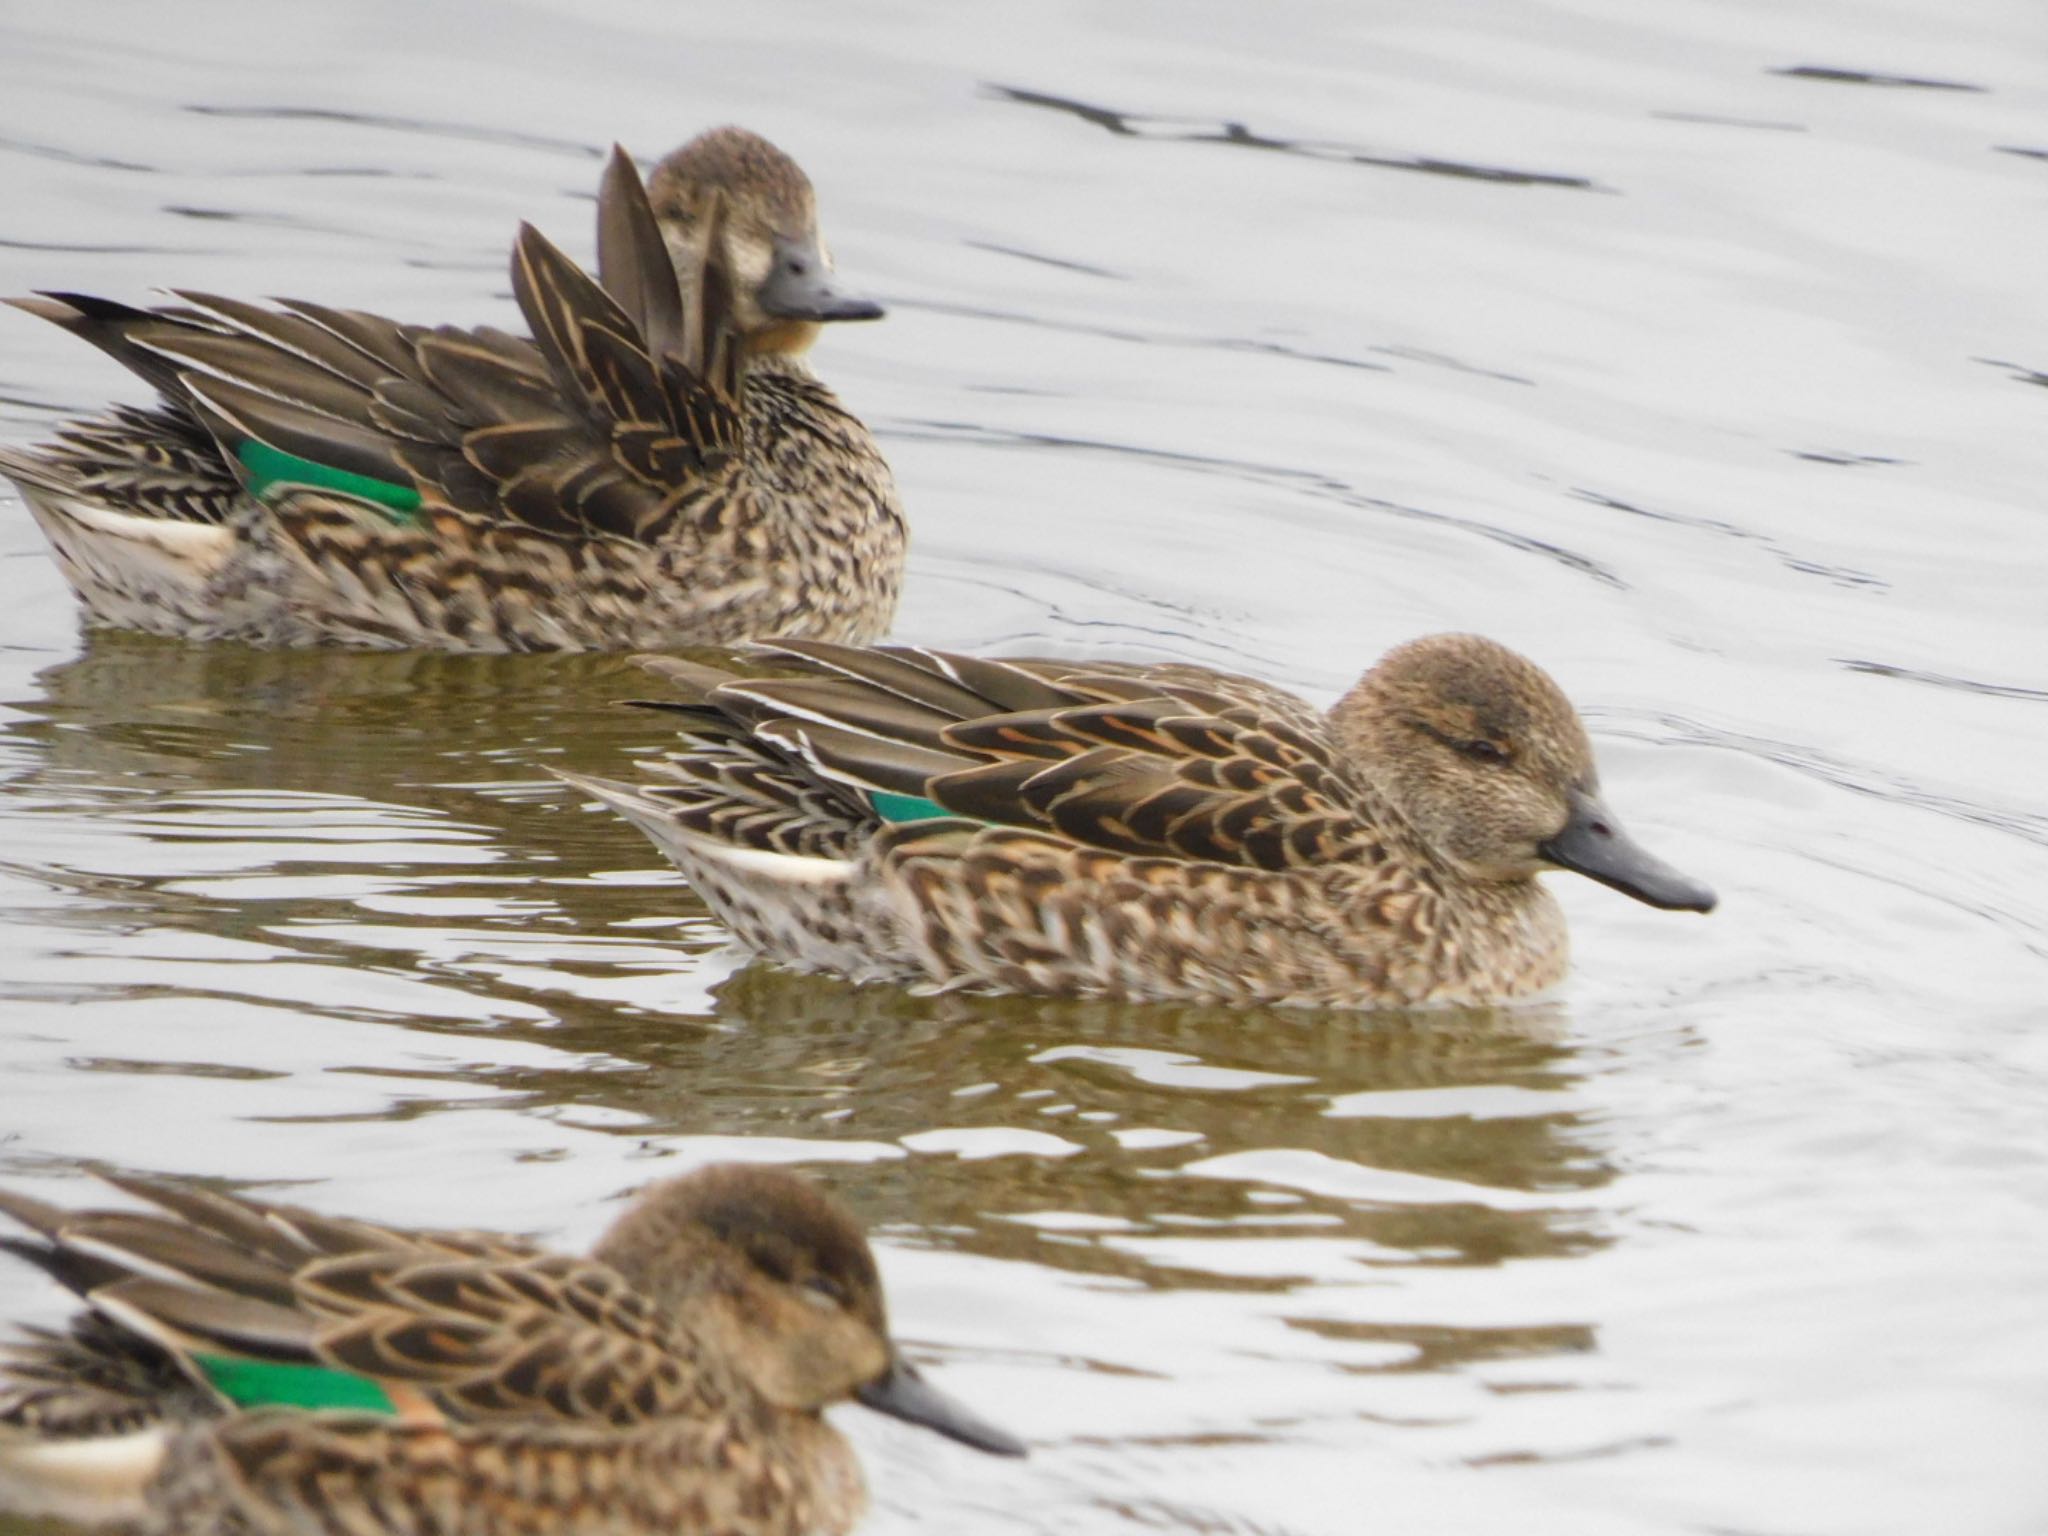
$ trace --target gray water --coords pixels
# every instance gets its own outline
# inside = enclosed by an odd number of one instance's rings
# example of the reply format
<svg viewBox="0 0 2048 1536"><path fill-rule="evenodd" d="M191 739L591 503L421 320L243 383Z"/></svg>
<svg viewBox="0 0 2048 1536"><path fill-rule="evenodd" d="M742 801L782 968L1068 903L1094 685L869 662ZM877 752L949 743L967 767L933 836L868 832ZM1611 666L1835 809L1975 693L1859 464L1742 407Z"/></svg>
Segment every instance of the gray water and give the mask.
<svg viewBox="0 0 2048 1536"><path fill-rule="evenodd" d="M141 301L156 284L311 297L421 320L506 321L505 249L522 216L586 259L598 156L614 137L649 156L723 120L768 133L811 170L843 274L889 301L888 321L827 336L819 368L882 436L916 525L904 636L982 650L1179 658L1256 672L1327 698L1391 643L1432 629L1478 628L1536 656L1587 710L1613 801L1645 842L1723 893L1711 919L1660 914L1560 877L1580 959L1570 987L1539 1007L1386 1019L909 998L751 970L637 833L556 787L545 764L608 772L661 743L661 719L617 704L651 687L620 660L273 655L86 634L19 500L0 495L0 1178L43 1196L84 1201L89 1161L237 1182L393 1222L480 1222L586 1243L637 1183L711 1157L801 1162L876 1228L898 1328L951 1389L1033 1439L1033 1460L999 1464L849 1410L878 1497L872 1531L2020 1533L2048 1528L2048 644L2044 442L2048 21L2035 2L1450 4L610 7L369 3L329 8L181 3L10 8L0 19L0 293L65 287ZM31 317L0 313L0 438L21 443L133 386L113 365ZM8 1265L0 1308L49 1320L63 1299Z"/></svg>

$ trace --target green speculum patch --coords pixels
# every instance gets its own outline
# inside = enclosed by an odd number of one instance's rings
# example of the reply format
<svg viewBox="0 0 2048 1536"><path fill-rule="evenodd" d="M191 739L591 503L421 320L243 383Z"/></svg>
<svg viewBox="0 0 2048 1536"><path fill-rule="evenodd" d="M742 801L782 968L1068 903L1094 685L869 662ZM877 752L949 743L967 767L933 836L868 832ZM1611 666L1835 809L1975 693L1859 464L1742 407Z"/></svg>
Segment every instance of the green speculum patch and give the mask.
<svg viewBox="0 0 2048 1536"><path fill-rule="evenodd" d="M397 1408L382 1386L374 1380L322 1366L284 1363L202 1353L191 1357L217 1391L241 1408L293 1407L311 1410L340 1409L395 1416Z"/></svg>
<svg viewBox="0 0 2048 1536"><path fill-rule="evenodd" d="M876 814L886 822L899 823L946 817L953 815L929 799L883 791L871 791L869 797Z"/></svg>
<svg viewBox="0 0 2048 1536"><path fill-rule="evenodd" d="M330 490L375 503L395 514L398 521L411 522L423 499L415 488L328 466L276 448L255 439L247 439L237 446L236 456L248 474L248 489L256 498L265 499L279 490L296 487Z"/></svg>

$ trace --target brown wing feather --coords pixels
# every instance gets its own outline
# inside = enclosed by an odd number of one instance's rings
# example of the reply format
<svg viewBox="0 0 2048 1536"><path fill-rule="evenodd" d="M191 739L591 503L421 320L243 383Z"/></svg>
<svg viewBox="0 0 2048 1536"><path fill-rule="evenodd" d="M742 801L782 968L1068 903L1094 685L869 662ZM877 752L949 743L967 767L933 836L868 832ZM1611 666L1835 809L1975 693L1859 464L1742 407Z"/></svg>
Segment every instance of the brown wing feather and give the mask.
<svg viewBox="0 0 2048 1536"><path fill-rule="evenodd" d="M155 1180L120 1178L120 1186L159 1205L159 1212L64 1211L0 1191L0 1208L40 1235L48 1248L28 1255L80 1290L109 1317L173 1351L204 1349L282 1360L314 1361L426 1390L445 1411L466 1418L586 1418L623 1425L702 1407L709 1392L736 1391L721 1366L603 1262L549 1254L519 1239L462 1231L403 1232Z"/></svg>
<svg viewBox="0 0 2048 1536"><path fill-rule="evenodd" d="M719 1373L692 1338L679 1332L606 1264L554 1255L517 1257L387 1252L324 1260L300 1273L295 1284L302 1304L319 1318L314 1348L333 1365L388 1382L406 1382L430 1391L444 1408L464 1418L565 1419L629 1424L704 1405Z"/></svg>
<svg viewBox="0 0 2048 1536"><path fill-rule="evenodd" d="M260 305L190 290L175 291L195 311L225 324L224 339L236 340L289 354L303 363L352 384L358 391L372 389L395 371L392 362L375 351L369 351L325 325L312 314L267 309Z"/></svg>
<svg viewBox="0 0 2048 1536"><path fill-rule="evenodd" d="M983 823L1054 833L1084 847L1133 856L1154 855L1281 871L1340 857L1371 825L1360 787L1338 766L1319 713L1304 701L1270 685L1190 666L1153 668L1052 661L988 661L908 648L852 648L812 642L774 645L770 653L803 669L802 675L715 684L708 699L781 763L838 783L924 797L949 813Z"/></svg>
<svg viewBox="0 0 2048 1536"><path fill-rule="evenodd" d="M418 491L426 503L568 539L615 537L644 542L661 537L703 496L728 490L744 451L742 357L734 324L729 258L718 218L688 308L660 230L632 161L615 153L599 195L600 284L529 226L523 225L512 256L513 290L535 338L527 341L494 329L425 328L295 300L274 309L204 293L181 294L184 304L151 311L69 293L13 302L83 336L150 381L164 395L180 463L171 470L132 414L89 426L92 440L49 450L50 471L102 491L114 504L149 514L221 521L239 500L238 446L250 438L304 459ZM187 437L205 448L202 426L215 444L205 478L189 473Z"/></svg>
<svg viewBox="0 0 2048 1536"><path fill-rule="evenodd" d="M600 283L629 317L653 356L683 355L685 343L682 298L671 261L640 177L624 147L614 145L601 182L597 226L597 258Z"/></svg>

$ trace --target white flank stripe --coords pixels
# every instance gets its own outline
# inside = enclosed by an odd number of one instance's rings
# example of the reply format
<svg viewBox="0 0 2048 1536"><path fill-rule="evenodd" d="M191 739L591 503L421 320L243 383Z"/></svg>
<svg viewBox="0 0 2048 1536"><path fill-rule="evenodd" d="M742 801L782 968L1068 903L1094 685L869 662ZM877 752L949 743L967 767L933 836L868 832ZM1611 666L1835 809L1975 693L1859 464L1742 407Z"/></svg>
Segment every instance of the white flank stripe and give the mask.
<svg viewBox="0 0 2048 1536"><path fill-rule="evenodd" d="M138 1521L144 1513L143 1492L160 1467L165 1456L165 1431L156 1427L124 1435L74 1441L40 1442L0 1438L0 1507L19 1514L46 1515L85 1524Z"/></svg>
<svg viewBox="0 0 2048 1536"><path fill-rule="evenodd" d="M109 510L81 500L66 498L56 501L53 509L82 528L124 540L154 546L177 558L215 563L232 543L232 534L218 525L163 518L143 517Z"/></svg>
<svg viewBox="0 0 2048 1536"><path fill-rule="evenodd" d="M786 854L762 850L741 848L711 840L686 831L671 829L671 834L679 841L687 841L695 855L720 868L786 885L821 885L843 880L853 866L847 861Z"/></svg>

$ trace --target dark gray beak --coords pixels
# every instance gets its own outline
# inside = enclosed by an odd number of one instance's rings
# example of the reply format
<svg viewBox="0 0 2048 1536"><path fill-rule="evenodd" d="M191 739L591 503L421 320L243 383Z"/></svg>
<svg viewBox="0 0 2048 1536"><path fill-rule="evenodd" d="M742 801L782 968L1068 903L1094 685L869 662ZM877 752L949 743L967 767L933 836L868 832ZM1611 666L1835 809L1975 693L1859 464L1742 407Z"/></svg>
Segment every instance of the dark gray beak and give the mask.
<svg viewBox="0 0 2048 1536"><path fill-rule="evenodd" d="M775 242L772 268L756 295L762 311L777 318L823 322L878 319L885 314L882 305L839 288L821 250L814 239L779 239Z"/></svg>
<svg viewBox="0 0 2048 1536"><path fill-rule="evenodd" d="M1538 848L1541 855L1559 867L1580 873L1650 905L1665 910L1712 911L1718 899L1709 887L1686 876L1632 842L1595 793L1573 789L1569 795L1570 817L1564 829Z"/></svg>
<svg viewBox="0 0 2048 1536"><path fill-rule="evenodd" d="M885 1374L857 1390L856 1399L870 1409L925 1427L988 1454L1023 1458L1028 1451L1021 1441L981 1419L931 1386L911 1364L897 1357Z"/></svg>

